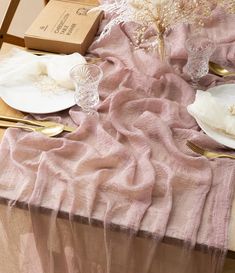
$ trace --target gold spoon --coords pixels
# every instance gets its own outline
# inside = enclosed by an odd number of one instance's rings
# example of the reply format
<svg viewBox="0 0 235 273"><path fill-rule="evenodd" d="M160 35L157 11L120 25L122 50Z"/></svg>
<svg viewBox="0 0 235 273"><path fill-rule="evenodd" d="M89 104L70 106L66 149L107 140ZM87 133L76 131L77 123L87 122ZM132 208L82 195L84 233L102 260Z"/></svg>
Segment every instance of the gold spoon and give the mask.
<svg viewBox="0 0 235 273"><path fill-rule="evenodd" d="M38 132L45 135L50 137L55 136L59 134L63 131L64 127L63 125L56 125L44 127L35 127L24 125L12 124L8 124L0 123L0 127L7 128L18 128L27 130L31 131Z"/></svg>
<svg viewBox="0 0 235 273"><path fill-rule="evenodd" d="M235 76L235 72L231 72L226 69L218 64L211 62L209 62L209 67L210 71L217 75L225 77L230 76Z"/></svg>

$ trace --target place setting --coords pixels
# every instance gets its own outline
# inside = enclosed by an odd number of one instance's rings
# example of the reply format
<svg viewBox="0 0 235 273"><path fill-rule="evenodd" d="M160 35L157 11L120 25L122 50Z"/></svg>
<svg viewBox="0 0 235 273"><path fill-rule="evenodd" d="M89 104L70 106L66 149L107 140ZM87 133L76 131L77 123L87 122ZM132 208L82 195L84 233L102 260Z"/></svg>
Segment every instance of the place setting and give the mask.
<svg viewBox="0 0 235 273"><path fill-rule="evenodd" d="M235 130L233 130L235 123L235 83L226 83L226 80L232 80L235 75L234 69L231 65L226 67L219 64L221 60L216 63L216 59L217 55L214 53L217 46L215 41L211 39L204 33L197 33L188 38L185 43L185 47L188 55L188 59L184 69L185 73L191 77L191 84L195 91L195 99L193 103L187 107L188 112L194 117L199 127L211 138L217 142L229 148L235 149ZM209 72L213 75L217 76L224 80L224 84L222 81L219 85L206 89L201 83L203 79ZM191 149L200 154L202 153L201 147L195 148L195 144L188 142L187 144ZM210 60L213 54L213 62ZM234 158L233 156L228 155L228 157Z"/></svg>
<svg viewBox="0 0 235 273"><path fill-rule="evenodd" d="M103 74L101 68L96 64L101 58L84 57L78 53L74 53L69 55L60 55L40 54L39 56L22 50L13 49L8 58L1 63L0 90L1 99L11 107L24 113L45 115L65 110L70 108L77 104L84 113L91 114L95 112L94 108L99 102L98 86ZM28 120L5 116L0 116L0 120L23 123L28 125L8 124L0 123L0 127L5 128L9 127L14 128L18 128L38 132L50 137L59 135L62 131L69 132L74 132L77 128L50 121Z"/></svg>

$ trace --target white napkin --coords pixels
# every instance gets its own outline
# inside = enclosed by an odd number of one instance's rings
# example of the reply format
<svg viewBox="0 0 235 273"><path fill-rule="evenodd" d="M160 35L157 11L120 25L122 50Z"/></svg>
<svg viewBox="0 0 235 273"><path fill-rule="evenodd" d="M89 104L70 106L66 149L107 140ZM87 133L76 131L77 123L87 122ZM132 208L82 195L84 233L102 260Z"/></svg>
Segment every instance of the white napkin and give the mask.
<svg viewBox="0 0 235 273"><path fill-rule="evenodd" d="M58 55L50 56L50 58L45 62L46 64L47 72L48 76L57 82L58 85L69 89L74 89L74 85L70 78L70 74L69 76L70 71L74 66L78 64L82 64L86 63L86 61L84 57L78 53L74 53L70 55Z"/></svg>
<svg viewBox="0 0 235 273"><path fill-rule="evenodd" d="M226 104L220 99L213 96L214 95L209 92L197 90L196 97L194 103L187 107L188 112L194 117L199 120L216 130L225 132L227 134L235 136L235 102L231 102L231 105Z"/></svg>
<svg viewBox="0 0 235 273"><path fill-rule="evenodd" d="M78 64L87 63L84 57L78 53L74 53L69 55L51 55L37 56L31 53L21 50L17 49L13 49L0 63L0 85L5 86L16 86L21 84L25 84L36 81L40 75L46 75L50 79L54 81L57 85L63 88L70 89L74 89L74 85L70 78L69 73L72 67Z"/></svg>

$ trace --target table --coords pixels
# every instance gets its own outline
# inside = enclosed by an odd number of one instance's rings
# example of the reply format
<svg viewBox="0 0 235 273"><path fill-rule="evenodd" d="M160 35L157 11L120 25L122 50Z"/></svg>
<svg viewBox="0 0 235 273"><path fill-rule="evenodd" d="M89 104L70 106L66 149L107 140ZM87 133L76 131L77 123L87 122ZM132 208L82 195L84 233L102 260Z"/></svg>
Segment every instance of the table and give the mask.
<svg viewBox="0 0 235 273"><path fill-rule="evenodd" d="M95 240L101 244L101 240L100 239L103 235L102 230L97 223L97 226L89 226L89 227L85 224L83 224L78 221L76 224L78 228L82 234L87 234L87 236L92 236L94 240ZM235 198L234 200L231 215L230 225L229 238L229 246L228 244L229 249L228 256L235 258ZM22 117L25 115L18 111L13 109L7 105L0 99L0 114L17 117ZM21 219L22 223L24 223L26 230L30 224L28 219L29 217L29 212L26 210L24 210L20 208L16 208L16 219ZM171 244L171 238L168 238L170 244L163 244L162 248L166 250L165 251L174 253L174 251L177 251L177 246L174 246L174 244ZM136 243L140 249L145 247L146 241L142 238L138 238ZM60 224L63 226L69 225L66 220L62 213L59 219ZM1 51L1 54L8 52L12 45L4 44ZM112 236L116 237L119 236L123 239L125 238L125 235L118 233L114 232ZM5 205L1 203L0 207L0 211L4 214ZM0 129L0 138L2 138L4 134L5 130ZM41 218L45 218L47 222L48 220L46 214L42 214ZM172 261L173 267L175 262L173 257ZM92 246L89 251L91 251L91 257L92 255ZM2 264L0 259L0 265ZM169 267L171 264L169 261ZM13 270L9 272L14 272ZM103 262L105 261L100 261ZM7 272L9 271L4 271Z"/></svg>

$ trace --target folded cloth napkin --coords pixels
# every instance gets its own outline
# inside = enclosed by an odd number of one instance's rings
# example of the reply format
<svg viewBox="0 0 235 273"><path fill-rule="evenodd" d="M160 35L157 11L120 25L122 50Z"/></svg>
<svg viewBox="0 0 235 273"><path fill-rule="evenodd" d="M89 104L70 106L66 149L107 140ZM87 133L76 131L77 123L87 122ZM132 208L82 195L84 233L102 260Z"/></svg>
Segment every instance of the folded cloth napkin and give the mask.
<svg viewBox="0 0 235 273"><path fill-rule="evenodd" d="M229 105L220 99L215 97L212 93L198 90L196 96L194 103L187 107L188 112L196 119L201 121L216 130L222 131L226 133L235 137L235 105L233 104Z"/></svg>
<svg viewBox="0 0 235 273"><path fill-rule="evenodd" d="M38 80L38 76L43 75L54 81L54 83L60 87L68 89L73 89L74 87L69 74L72 67L78 64L87 63L84 57L78 53L74 53L69 55L51 55L37 56L31 53L21 50L17 49L13 49L0 63L0 85L9 86L13 86L26 83L31 82Z"/></svg>

